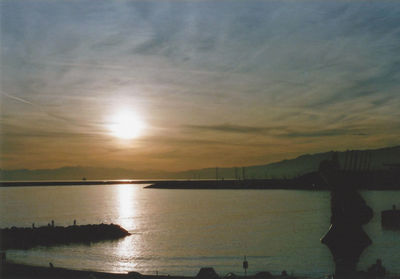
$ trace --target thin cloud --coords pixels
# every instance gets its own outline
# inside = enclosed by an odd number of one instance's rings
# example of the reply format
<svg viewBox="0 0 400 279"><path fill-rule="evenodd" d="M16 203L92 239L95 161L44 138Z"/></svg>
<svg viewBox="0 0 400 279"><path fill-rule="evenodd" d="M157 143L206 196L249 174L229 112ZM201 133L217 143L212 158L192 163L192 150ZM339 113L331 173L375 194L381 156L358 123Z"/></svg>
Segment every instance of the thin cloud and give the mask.
<svg viewBox="0 0 400 279"><path fill-rule="evenodd" d="M351 135L360 136L367 136L368 134L351 130L343 129L328 129L326 130L302 131L295 131L281 134L280 137L293 138L314 138L331 137L335 137Z"/></svg>
<svg viewBox="0 0 400 279"><path fill-rule="evenodd" d="M283 129L285 129L285 127L267 127L245 126L239 125L225 124L222 124L218 125L189 125L185 127L192 130L205 131L210 131L219 132L230 133L251 134L264 134L269 133L272 131L277 131Z"/></svg>

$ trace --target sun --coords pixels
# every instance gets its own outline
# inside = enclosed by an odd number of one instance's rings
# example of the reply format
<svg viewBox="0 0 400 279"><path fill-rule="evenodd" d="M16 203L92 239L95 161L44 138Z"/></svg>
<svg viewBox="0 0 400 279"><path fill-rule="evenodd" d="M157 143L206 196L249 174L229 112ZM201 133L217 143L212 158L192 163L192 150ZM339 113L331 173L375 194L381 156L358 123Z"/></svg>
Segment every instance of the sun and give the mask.
<svg viewBox="0 0 400 279"><path fill-rule="evenodd" d="M121 111L117 113L113 116L111 120L111 124L109 125L109 129L112 135L118 138L123 139L133 139L139 137L143 131L144 127L144 123L142 121L134 112L125 110L127 111Z"/></svg>

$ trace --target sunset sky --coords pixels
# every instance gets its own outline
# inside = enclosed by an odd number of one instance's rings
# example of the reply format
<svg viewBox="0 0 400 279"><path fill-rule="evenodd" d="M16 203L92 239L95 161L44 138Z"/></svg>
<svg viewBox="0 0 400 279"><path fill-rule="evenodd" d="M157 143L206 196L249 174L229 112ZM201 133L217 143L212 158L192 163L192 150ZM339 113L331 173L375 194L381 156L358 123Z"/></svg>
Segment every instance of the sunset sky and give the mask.
<svg viewBox="0 0 400 279"><path fill-rule="evenodd" d="M10 169L28 168L32 169L79 165L139 169L178 170L218 166L237 166L263 164L303 154L335 150L375 148L400 144L400 5L398 1L324 1L188 0L76 1L2 0L0 9L1 31L1 79L0 158L1 168Z"/></svg>

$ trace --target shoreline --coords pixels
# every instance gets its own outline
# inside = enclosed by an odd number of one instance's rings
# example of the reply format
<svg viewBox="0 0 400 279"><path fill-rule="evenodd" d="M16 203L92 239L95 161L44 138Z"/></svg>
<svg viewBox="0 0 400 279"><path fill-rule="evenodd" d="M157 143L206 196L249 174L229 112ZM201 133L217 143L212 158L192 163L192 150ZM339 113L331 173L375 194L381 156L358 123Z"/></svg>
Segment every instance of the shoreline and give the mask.
<svg viewBox="0 0 400 279"><path fill-rule="evenodd" d="M69 279L81 278L90 279L173 279L334 279L329 274L322 277L313 277L290 275L281 275L272 274L268 271L245 275L238 275L231 273L222 276L216 273L213 268L208 267L199 269L198 275L189 276L165 275L153 275L143 274L133 271L125 273L115 273L95 271L85 270L77 270L69 268L36 266L32 265L6 261L0 264L0 279L37 279L46 278ZM399 275L389 274L383 277L378 277L372 276L364 272L359 272L356 276L352 276L351 279L373 279L377 278L384 279L400 279Z"/></svg>
<svg viewBox="0 0 400 279"><path fill-rule="evenodd" d="M228 277L210 273L206 274L204 273L191 276L161 275L148 275L133 271L126 273L114 273L72 269L59 267L49 267L37 266L6 261L7 262L1 264L0 269L0 279L26 279L53 278L69 279L78 278L94 279L92 278L117 279L133 278L140 279L216 279L220 278L255 279L311 279L310 277L306 277L277 275L273 275L268 272L260 272L256 274L250 274L246 276L235 275L232 273Z"/></svg>

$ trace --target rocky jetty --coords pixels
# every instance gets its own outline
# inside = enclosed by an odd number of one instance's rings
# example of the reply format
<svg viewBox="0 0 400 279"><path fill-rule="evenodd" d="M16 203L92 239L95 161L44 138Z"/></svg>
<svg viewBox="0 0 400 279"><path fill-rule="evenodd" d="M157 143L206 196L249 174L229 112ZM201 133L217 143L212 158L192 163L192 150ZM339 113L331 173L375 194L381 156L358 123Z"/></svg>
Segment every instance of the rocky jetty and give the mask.
<svg viewBox="0 0 400 279"><path fill-rule="evenodd" d="M120 226L115 224L93 224L89 225L75 225L66 227L56 226L47 226L35 228L20 228L14 227L10 228L0 229L0 250L11 249L28 249L37 246L45 246L64 245L74 243L89 243L107 240L115 240L130 235L130 233Z"/></svg>

